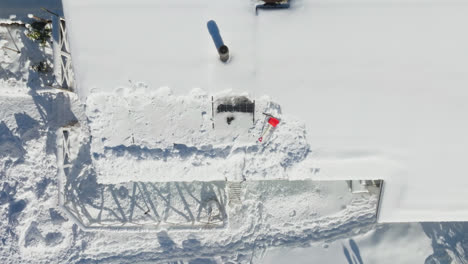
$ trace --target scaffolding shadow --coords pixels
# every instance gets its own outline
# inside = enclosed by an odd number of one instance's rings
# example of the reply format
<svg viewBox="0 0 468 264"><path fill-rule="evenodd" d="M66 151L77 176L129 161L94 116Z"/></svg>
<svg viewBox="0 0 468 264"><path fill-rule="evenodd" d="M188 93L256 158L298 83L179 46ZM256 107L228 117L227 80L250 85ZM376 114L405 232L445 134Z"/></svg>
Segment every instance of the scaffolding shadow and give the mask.
<svg viewBox="0 0 468 264"><path fill-rule="evenodd" d="M76 157L71 157L70 150L70 129L63 129L61 136L63 141L59 149L61 153L59 161L63 168L63 180L62 205L84 228L93 229L157 229L161 227L174 229L197 228L222 228L227 223L225 182L130 182L119 184L99 184L91 160L89 144L81 146Z"/></svg>

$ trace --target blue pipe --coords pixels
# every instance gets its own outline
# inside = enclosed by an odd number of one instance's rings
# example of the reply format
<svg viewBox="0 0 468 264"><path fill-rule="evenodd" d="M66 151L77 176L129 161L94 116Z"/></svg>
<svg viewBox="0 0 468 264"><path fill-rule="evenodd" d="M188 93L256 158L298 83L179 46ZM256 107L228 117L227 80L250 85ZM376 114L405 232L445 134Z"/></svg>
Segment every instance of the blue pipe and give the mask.
<svg viewBox="0 0 468 264"><path fill-rule="evenodd" d="M224 43L220 34L219 29L215 21L211 20L207 22L207 24L208 30L212 38L214 43L217 50L219 50L220 47L224 45Z"/></svg>

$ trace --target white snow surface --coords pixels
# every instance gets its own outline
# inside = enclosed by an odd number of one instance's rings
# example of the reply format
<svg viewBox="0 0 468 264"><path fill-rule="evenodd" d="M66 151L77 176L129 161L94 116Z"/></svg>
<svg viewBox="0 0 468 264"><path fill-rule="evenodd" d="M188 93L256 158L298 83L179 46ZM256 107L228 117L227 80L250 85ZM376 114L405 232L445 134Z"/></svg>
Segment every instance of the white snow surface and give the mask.
<svg viewBox="0 0 468 264"><path fill-rule="evenodd" d="M406 250L415 249L414 253L398 256L399 263L420 262L423 254L430 254L429 240L444 247L427 258L433 261L440 257L444 261L452 259L454 264L465 261L463 224L423 224L425 237L420 228L391 225L383 226L375 225L375 208L377 200L376 194L350 194L344 181L245 181L242 190L243 203L226 207L230 218L219 228L211 229L193 223L194 216L206 217L208 210L211 217L217 206L202 204L207 199L213 202L199 186L209 186L214 182L128 182L120 184L99 184L93 171L91 156L90 135L93 125L87 122L89 112L73 93L47 87L53 80L49 73L36 72L30 67L41 61L53 63L50 44L44 47L25 37L26 31L23 27L8 25L22 54L3 50L0 54L0 232L0 263L270 263L268 247L299 248L329 244L335 255L321 262L349 261L345 252L338 260L334 244L344 243L350 254L358 252L352 243L340 239L355 237L365 262L380 263L381 257L391 258L410 242ZM288 161L288 147L280 143L295 134L299 143L304 137L304 125L292 116L282 115L284 124L272 134L270 143L264 149L273 153L277 162ZM7 16L0 12L0 19L8 19L10 15L34 13L38 5L59 9L48 1L23 1L0 1L0 11L8 10ZM69 166L65 168L62 145L63 129L70 131ZM284 163L296 168L300 164L296 174L311 172L321 175L313 160L308 160L310 168L297 162ZM155 201L157 209L168 222L154 223L155 211L145 215L147 206ZM4 25L0 29L0 44L11 47L12 43ZM168 228L172 221L184 221L191 226L176 230ZM226 144L239 147L242 154L244 146L248 150L249 141L240 140ZM222 138L239 132L247 127L243 126L234 130L220 131ZM206 94L199 90L192 94L172 97L175 101L192 96ZM102 96L116 99L122 93L104 92ZM323 155L322 161L334 162L333 155ZM151 149L157 148L154 138L144 144L155 144ZM125 229L133 224L139 225L140 229ZM154 187L155 191L147 192L143 186ZM238 115L235 120L246 121L245 116ZM365 154L359 160L369 160ZM152 228L140 228L149 223ZM122 134L130 135L131 129ZM359 260L352 254L352 261ZM138 130L143 136L146 130ZM221 139L218 143L222 145L225 141ZM68 169L67 177L62 173ZM225 205L226 199L219 203ZM367 233L376 227L376 231Z"/></svg>
<svg viewBox="0 0 468 264"><path fill-rule="evenodd" d="M1 238L4 244L0 250L0 257L4 263L72 263L94 262L105 263L168 263L176 261L210 263L251 263L253 256L269 245L292 246L361 234L374 227L376 199L375 195L349 193L345 182L281 181L250 181L246 183L242 204L223 208L229 211L229 221L223 228L211 229L201 229L197 226L176 230L169 229L168 226L151 223L140 208L151 196L142 197L128 191L127 199L123 199L122 192L131 183L103 185L96 183L84 157L87 148L80 141L87 138L77 132L87 130L86 126L76 127L69 158L77 160L66 180L56 173L61 170L59 161L56 157L60 151L54 140L60 136L55 130L67 124L75 118L82 122L86 119L82 107L73 94L54 91L44 91L33 96L24 94L19 89L17 95L1 96L0 158L2 183L0 207L3 213L0 222ZM171 203L165 208L163 203L155 203L159 210L169 212L162 215L172 222L181 220L174 217L174 211L179 210L184 214L196 213L197 208L195 192L177 197L175 192L170 195L162 189L164 197L170 197ZM130 223L122 223L120 218L111 218L114 209L118 215L119 209L127 211L131 204L136 208L133 212L133 221L153 225L151 229L125 230ZM79 223L68 207L78 207L83 217L89 217L89 222ZM119 191L116 196L111 195L105 196L100 193L113 188ZM69 205L60 201L63 192L69 196ZM112 208L114 198L119 207Z"/></svg>
<svg viewBox="0 0 468 264"><path fill-rule="evenodd" d="M385 0L369 2L360 0L344 1L305 0L292 2L290 9L272 12L261 10L255 15L252 1L191 1L187 0L165 1L128 1L90 0L80 1L64 0L64 12L67 18L75 71L77 76L77 91L84 102L93 93L113 93L117 87L131 87L132 83L143 82L152 90L169 86L175 95L187 96L193 88L199 88L211 95L229 88L236 93L248 92L254 99L267 95L280 104L284 114L304 122L311 153L302 163L294 165L301 177L320 179L363 178L382 178L386 181L379 221L468 220L468 200L464 199L468 183L465 172L468 127L465 121L468 74L468 37L463 32L467 23L468 5L463 1L399 1ZM224 42L230 47L231 61L226 64L220 62L206 26L209 19L217 21Z"/></svg>
<svg viewBox="0 0 468 264"><path fill-rule="evenodd" d="M287 169L307 156L309 152L304 127L300 122L284 117L281 121L281 126L264 136L264 144L256 142L263 126L267 127L262 110L274 114L280 112L277 105L264 98L256 101L255 116L260 116L254 124L252 113L216 113L212 120L211 98L202 90L196 89L186 96L174 96L167 87L152 91L145 86L129 90L121 89L118 94L93 93L88 97L86 110L92 137L91 148L93 155L93 161L100 183L121 183L131 181L206 181L227 180L231 181L277 179L288 179ZM235 118L229 126L226 121L227 116ZM223 98L231 93L226 92L213 98Z"/></svg>
<svg viewBox="0 0 468 264"><path fill-rule="evenodd" d="M377 263L381 264L404 263L425 263L425 261L432 251L431 244L420 225L410 224L400 224L392 226L386 225L381 226L370 232L353 238L340 240L329 243L314 244L308 247L296 248L276 248L267 250L260 259L265 263L276 264L288 263L289 262L297 264L316 263ZM374 242L379 240L379 244Z"/></svg>

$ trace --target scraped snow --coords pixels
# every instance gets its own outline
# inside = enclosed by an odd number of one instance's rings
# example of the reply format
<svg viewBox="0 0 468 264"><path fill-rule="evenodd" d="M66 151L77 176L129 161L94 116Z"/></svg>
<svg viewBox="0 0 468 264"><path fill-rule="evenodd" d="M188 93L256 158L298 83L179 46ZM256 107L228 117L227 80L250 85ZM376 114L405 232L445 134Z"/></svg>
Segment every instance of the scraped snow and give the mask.
<svg viewBox="0 0 468 264"><path fill-rule="evenodd" d="M304 127L300 122L284 117L279 126L266 136L263 143L257 142L265 123L263 112L279 115L281 111L278 105L264 98L256 101L256 109L254 115L258 117L253 124L253 115L249 113L218 113L212 107L211 99L204 91L197 89L185 96L174 96L167 87L153 91L143 85L140 88L127 91L121 89L116 93L93 93L88 97L86 110L89 121L93 159L99 183L120 183L130 181L207 181L226 180L235 181L250 180L283 179L287 178L286 169L304 159L310 151L306 138ZM231 124L227 124L226 116L235 117ZM231 93L223 92L214 98L221 98Z"/></svg>

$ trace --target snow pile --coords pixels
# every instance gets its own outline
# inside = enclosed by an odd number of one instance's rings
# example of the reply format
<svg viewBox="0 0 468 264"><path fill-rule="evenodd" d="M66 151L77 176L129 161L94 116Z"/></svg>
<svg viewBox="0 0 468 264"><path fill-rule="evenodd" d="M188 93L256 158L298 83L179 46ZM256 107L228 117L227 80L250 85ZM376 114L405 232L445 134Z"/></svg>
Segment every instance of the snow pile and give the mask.
<svg viewBox="0 0 468 264"><path fill-rule="evenodd" d="M130 181L191 181L195 179L201 181L224 180L240 181L244 179L276 179L287 178L286 169L306 158L310 151L304 125L288 116L282 116L280 125L266 136L264 144L256 141L266 127L264 112L281 115L281 108L266 97L255 100L255 113L218 113L213 109L211 97L204 90L196 89L186 96L175 96L166 88L151 90L141 83L130 90L121 88L114 93L93 93L88 97L86 111L89 121L90 133L92 137L91 149L99 183L120 183ZM214 95L215 100L231 94L232 92L225 92ZM233 119L229 125L226 121L226 116Z"/></svg>

